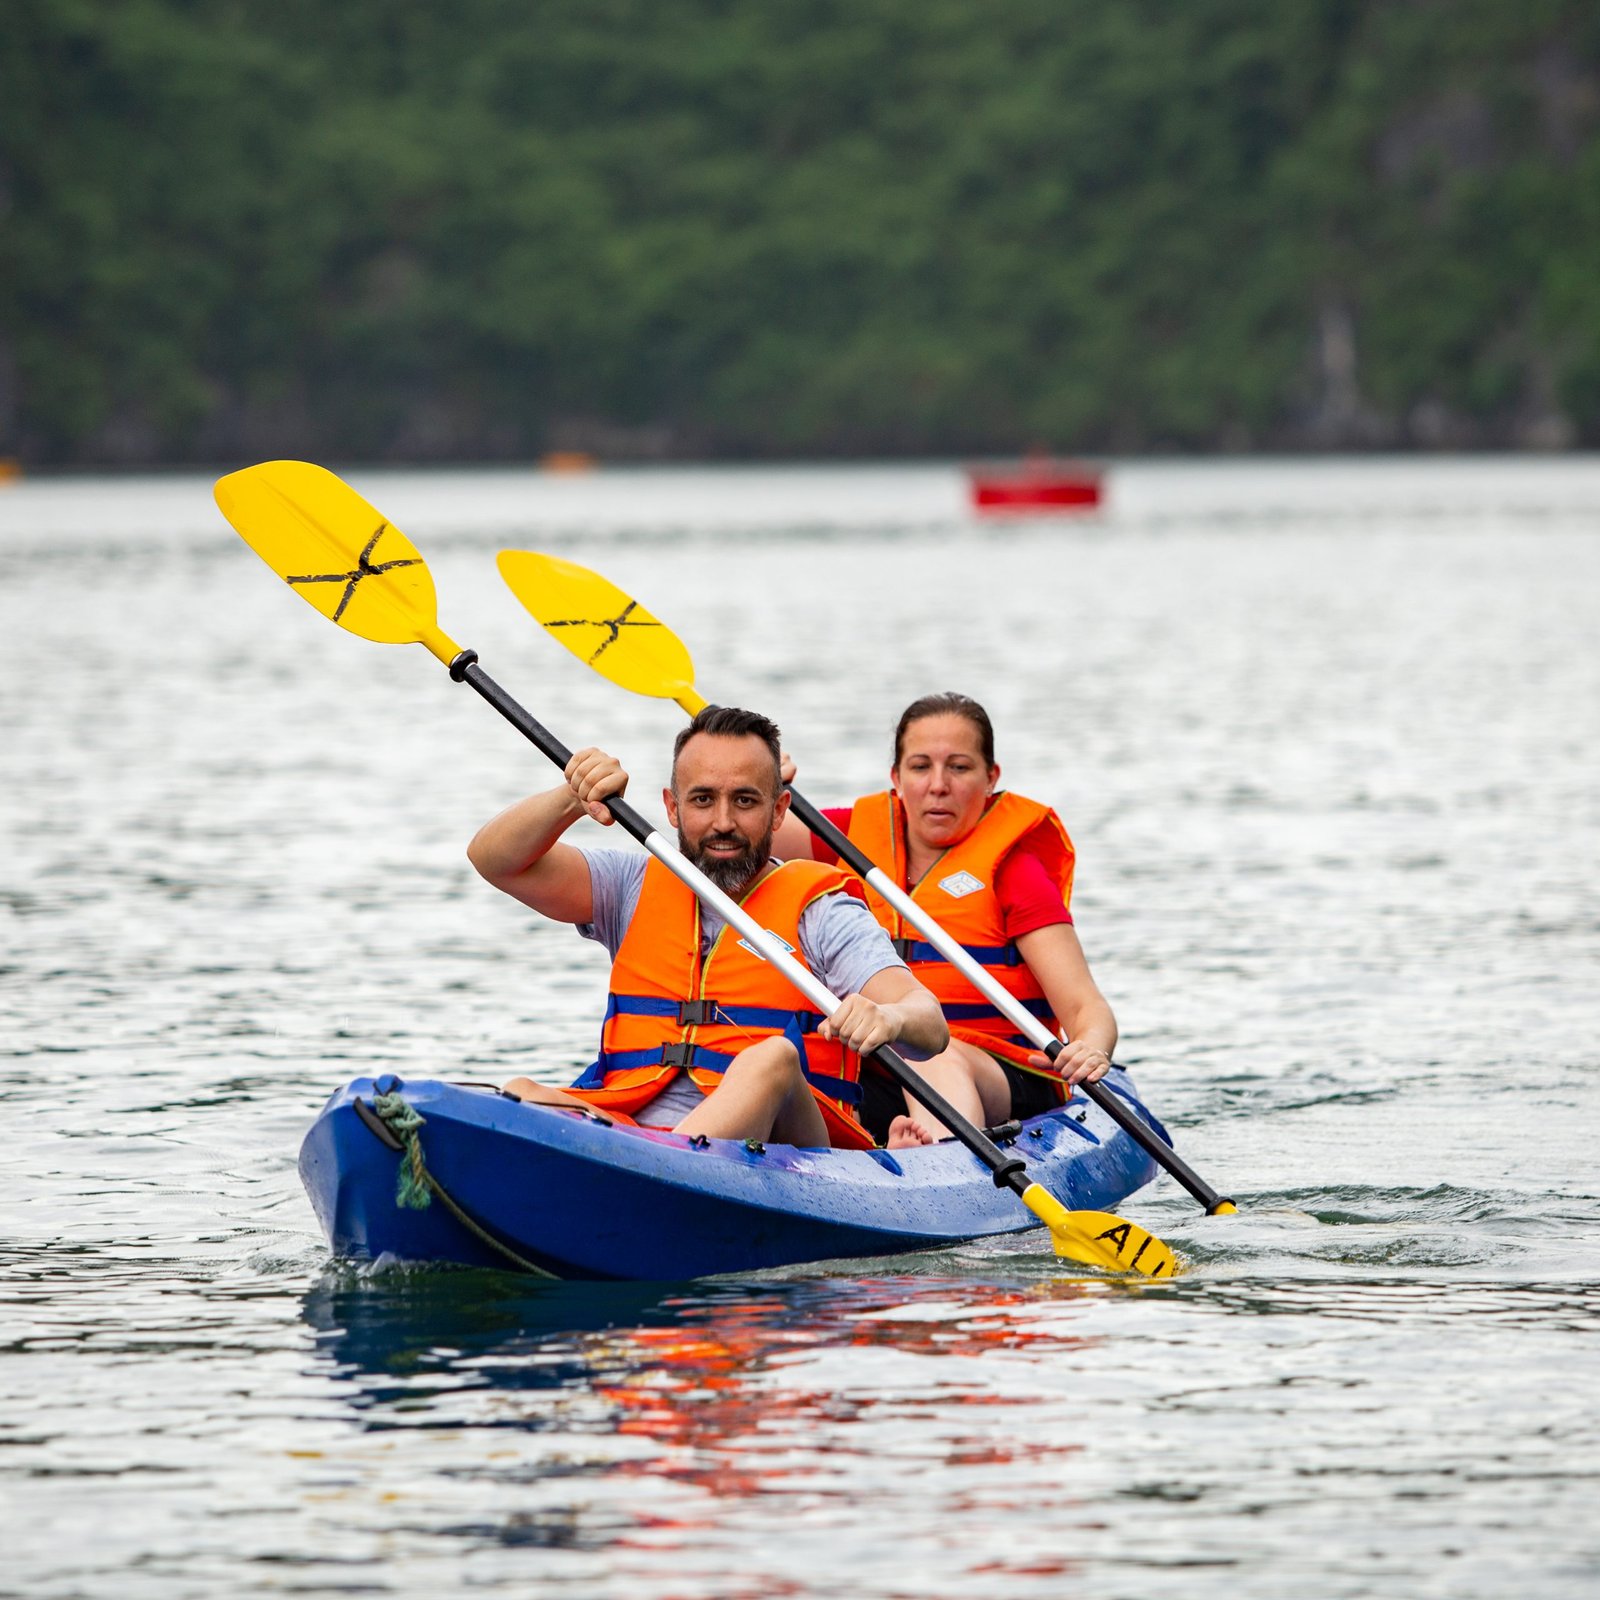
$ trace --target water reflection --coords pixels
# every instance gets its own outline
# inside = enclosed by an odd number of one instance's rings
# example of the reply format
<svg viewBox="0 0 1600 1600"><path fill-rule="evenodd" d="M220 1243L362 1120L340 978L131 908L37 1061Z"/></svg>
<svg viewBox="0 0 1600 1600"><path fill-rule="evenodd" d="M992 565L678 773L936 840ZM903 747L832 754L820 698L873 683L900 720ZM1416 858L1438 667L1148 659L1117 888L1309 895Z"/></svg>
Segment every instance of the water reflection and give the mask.
<svg viewBox="0 0 1600 1600"><path fill-rule="evenodd" d="M1596 1324L1600 1289L1402 1275L1222 1279L1202 1273L1151 1288L1035 1272L1026 1260L1013 1271L760 1279L672 1286L549 1285L486 1272L336 1270L315 1281L301 1298L318 1371L347 1408L309 1482L333 1527L370 1528L380 1485L419 1508L400 1530L418 1545L441 1538L490 1587L566 1571L581 1593L720 1597L834 1591L877 1596L950 1595L993 1591L1052 1597L1137 1537L1141 1580L1151 1577L1152 1547L1170 1548L1175 1572L1232 1565L1260 1534L1246 1530L1267 1482L1285 1538L1335 1560L1348 1514L1407 1506L1409 1550L1394 1568L1416 1578L1453 1543L1460 1518L1593 1433L1580 1402L1490 1360L1501 1329L1547 1349ZM1480 1490L1451 1465L1509 1400L1536 1410L1546 1431ZM1442 1416L1413 1398L1419 1329L1430 1329L1429 1349L1457 1400Z"/></svg>
<svg viewBox="0 0 1600 1600"><path fill-rule="evenodd" d="M565 1551L693 1550L698 1579L686 1592L758 1593L763 1584L736 1574L755 1532L783 1508L810 1520L849 1516L864 1486L889 1466L906 1481L937 1472L944 1512L1017 1510L1024 1500L1071 1498L1066 1461L1085 1447L1071 1425L1042 1435L1037 1418L1041 1368L1082 1369L1102 1342L1076 1314L1123 1291L1104 1280L990 1281L940 1277L825 1278L671 1286L533 1284L493 1272L399 1270L373 1274L342 1270L324 1275L302 1298L319 1361L356 1383L346 1394L367 1438L409 1429L413 1438L439 1435L450 1457L442 1473L500 1511L434 1526L475 1549L537 1546ZM750 1521L719 1558L710 1557L736 1505ZM1027 1573L1062 1572L1065 1556L1037 1553ZM935 1530L925 1508L917 1512L925 1536Z"/></svg>
<svg viewBox="0 0 1600 1600"><path fill-rule="evenodd" d="M806 1350L892 1347L901 1352L956 1359L1002 1351L1078 1355L1094 1340L1018 1314L1138 1289L1099 1278L997 1281L917 1276L684 1285L544 1283L498 1272L400 1267L385 1269L335 1268L316 1281L302 1298L303 1318L315 1332L318 1355L361 1381L361 1405L374 1408L417 1399L471 1387L547 1390L577 1382L608 1397L621 1411L665 1419L666 1399L728 1395Z"/></svg>

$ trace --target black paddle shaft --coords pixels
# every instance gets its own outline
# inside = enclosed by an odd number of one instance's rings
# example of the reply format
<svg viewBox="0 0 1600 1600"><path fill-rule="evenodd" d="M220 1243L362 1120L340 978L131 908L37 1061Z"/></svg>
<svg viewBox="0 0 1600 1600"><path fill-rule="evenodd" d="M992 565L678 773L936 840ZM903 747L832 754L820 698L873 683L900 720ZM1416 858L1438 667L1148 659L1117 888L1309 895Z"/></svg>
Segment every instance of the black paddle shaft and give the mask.
<svg viewBox="0 0 1600 1600"><path fill-rule="evenodd" d="M1210 1186L1113 1091L1100 1082L1085 1082L1078 1086L1103 1111L1138 1143L1197 1200L1204 1206L1207 1214L1212 1215L1225 1208L1230 1211L1235 1209L1235 1202ZM1059 1046L1050 1052L1052 1059L1059 1051Z"/></svg>
<svg viewBox="0 0 1600 1600"><path fill-rule="evenodd" d="M903 1087L912 1094L989 1168L997 1187L1009 1187L1020 1196L1028 1186L1024 1161L1003 1151L921 1078L898 1053L886 1045L871 1056ZM476 651L464 650L448 664L451 678L469 685L563 772L574 754L480 667ZM642 845L657 831L639 812L620 797L612 797L604 802L619 825Z"/></svg>
<svg viewBox="0 0 1600 1600"><path fill-rule="evenodd" d="M1085 1094L1206 1208L1207 1214L1214 1214L1222 1207L1232 1208L1235 1203L1207 1184L1172 1148L1113 1092L1095 1081L1079 1085ZM863 880L877 866L823 813L790 785L791 809L801 822ZM1043 1049L1053 1061L1063 1048L1059 1040ZM929 1107L950 1125L938 1108Z"/></svg>

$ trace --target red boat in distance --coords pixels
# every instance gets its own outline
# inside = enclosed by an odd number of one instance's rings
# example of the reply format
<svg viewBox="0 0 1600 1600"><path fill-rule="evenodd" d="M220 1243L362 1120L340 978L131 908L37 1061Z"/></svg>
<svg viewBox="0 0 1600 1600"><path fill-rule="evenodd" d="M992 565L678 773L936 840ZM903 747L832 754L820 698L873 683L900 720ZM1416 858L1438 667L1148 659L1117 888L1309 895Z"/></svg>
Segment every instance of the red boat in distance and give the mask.
<svg viewBox="0 0 1600 1600"><path fill-rule="evenodd" d="M1082 463L1037 456L1014 465L973 467L967 469L973 507L984 514L1049 514L1065 510L1092 509L1101 504L1103 472Z"/></svg>

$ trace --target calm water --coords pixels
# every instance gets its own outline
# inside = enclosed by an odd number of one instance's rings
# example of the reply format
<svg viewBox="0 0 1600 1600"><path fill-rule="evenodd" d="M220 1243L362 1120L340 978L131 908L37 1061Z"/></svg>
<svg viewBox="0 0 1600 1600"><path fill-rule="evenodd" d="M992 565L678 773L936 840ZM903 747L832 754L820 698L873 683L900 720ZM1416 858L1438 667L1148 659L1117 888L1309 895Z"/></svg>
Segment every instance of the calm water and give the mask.
<svg viewBox="0 0 1600 1600"><path fill-rule="evenodd" d="M1079 845L1078 922L1142 1085L1201 1172L1242 1201L1238 1218L1207 1220L1169 1183L1123 1206L1188 1255L1188 1276L1153 1288L1073 1279L1031 1240L741 1281L596 1289L331 1261L295 1178L297 1141L328 1090L359 1071L557 1079L588 1058L604 976L600 952L494 895L469 874L463 843L490 812L553 778L538 756L425 654L342 635L281 587L220 521L202 478L38 482L0 490L0 1090L6 1145L0 1276L0 1593L31 1597L496 1592L703 1600L748 1596L1588 1596L1600 1591L1600 1184L1593 1159L1599 1038L1600 461L1127 466L1099 519L992 529L969 520L950 470L352 475L429 556L447 629L570 744L605 742L638 774L634 797L653 811L677 708L623 696L546 641L497 580L502 545L542 548L596 565L668 619L694 648L702 692L774 713L814 800L845 799L881 783L892 718L918 692L960 686L991 704L1008 783L1059 805Z"/></svg>

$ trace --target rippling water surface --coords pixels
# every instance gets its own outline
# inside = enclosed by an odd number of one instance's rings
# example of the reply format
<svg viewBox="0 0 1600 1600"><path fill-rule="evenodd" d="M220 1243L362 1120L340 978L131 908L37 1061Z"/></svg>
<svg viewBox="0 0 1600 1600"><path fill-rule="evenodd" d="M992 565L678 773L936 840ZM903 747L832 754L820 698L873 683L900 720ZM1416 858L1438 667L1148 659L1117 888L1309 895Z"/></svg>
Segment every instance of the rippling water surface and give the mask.
<svg viewBox="0 0 1600 1600"><path fill-rule="evenodd" d="M1154 1287L1071 1277L1031 1239L735 1281L600 1288L331 1260L294 1174L297 1141L328 1090L359 1071L555 1079L589 1059L605 970L600 952L479 885L462 854L476 825L553 773L423 651L367 645L327 625L277 583L219 520L202 478L37 482L0 490L0 926L0 1092L6 1144L0 1271L0 1592L24 1596L524 1592L627 1596L1587 1596L1600 1591L1600 1189L1593 1160L1599 1033L1600 462L1126 465L1100 517L989 528L969 519L947 469L352 475L429 557L444 626L569 744L605 743L637 773L634 797L653 812L677 709L624 696L543 639L494 574L499 547L541 548L595 565L667 619L694 649L701 692L776 715L812 799L846 799L881 783L892 719L914 694L960 686L991 705L1008 784L1057 803L1079 846L1078 923L1141 1084L1195 1165L1244 1209L1209 1221L1165 1181L1123 1205L1187 1255L1188 1275Z"/></svg>

